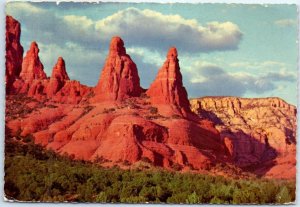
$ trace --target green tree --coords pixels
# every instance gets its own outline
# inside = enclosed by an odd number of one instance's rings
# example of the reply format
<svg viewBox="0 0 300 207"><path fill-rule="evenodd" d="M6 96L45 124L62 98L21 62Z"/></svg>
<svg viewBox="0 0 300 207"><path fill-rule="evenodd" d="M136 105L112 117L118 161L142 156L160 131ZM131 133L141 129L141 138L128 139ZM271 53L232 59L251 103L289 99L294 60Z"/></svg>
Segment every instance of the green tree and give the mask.
<svg viewBox="0 0 300 207"><path fill-rule="evenodd" d="M96 200L95 198L96 202L108 202L108 200L107 196L105 192L101 192L96 196Z"/></svg>
<svg viewBox="0 0 300 207"><path fill-rule="evenodd" d="M199 203L199 198L195 191L191 194L189 195L188 196L186 200L186 203L193 204Z"/></svg>
<svg viewBox="0 0 300 207"><path fill-rule="evenodd" d="M286 203L291 202L291 197L288 190L286 186L283 186L280 190L276 196L276 202L279 203Z"/></svg>

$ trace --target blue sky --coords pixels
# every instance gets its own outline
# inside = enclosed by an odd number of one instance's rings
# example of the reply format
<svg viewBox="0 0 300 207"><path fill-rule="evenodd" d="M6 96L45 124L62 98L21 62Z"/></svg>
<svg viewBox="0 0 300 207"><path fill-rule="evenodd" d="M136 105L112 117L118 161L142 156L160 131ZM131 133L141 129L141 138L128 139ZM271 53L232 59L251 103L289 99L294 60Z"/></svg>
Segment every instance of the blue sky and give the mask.
<svg viewBox="0 0 300 207"><path fill-rule="evenodd" d="M142 87L148 88L165 59L169 46L176 46L178 50L181 69L184 83L190 98L210 95L220 96L262 97L277 96L296 106L297 98L297 28L298 27L296 5L274 5L210 4L168 4L142 3L138 4L130 3L59 3L35 3L13 2L8 4L6 10L7 14L14 16L22 25L21 42L26 52L32 40L38 41L40 49L40 55L48 77L59 55L65 59L69 76L73 79L80 80L83 84L94 86L97 82L106 57L110 39L115 35L121 36L124 40L127 51L137 65Z"/></svg>

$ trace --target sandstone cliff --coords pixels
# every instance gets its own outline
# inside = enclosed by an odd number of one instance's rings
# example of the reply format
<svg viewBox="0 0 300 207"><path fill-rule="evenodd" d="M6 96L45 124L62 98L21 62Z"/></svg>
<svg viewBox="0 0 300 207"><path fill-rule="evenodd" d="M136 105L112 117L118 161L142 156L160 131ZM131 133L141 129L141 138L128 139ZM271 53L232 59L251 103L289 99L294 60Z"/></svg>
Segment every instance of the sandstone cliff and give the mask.
<svg viewBox="0 0 300 207"><path fill-rule="evenodd" d="M253 98L221 97L204 97L190 100L192 110L202 118L211 120L215 125L218 130L225 145L233 160L237 165L246 167L256 165L256 168L262 167L263 163L280 160L282 161L282 157L286 157L285 163L289 163L290 169L286 176L295 176L295 155L296 133L296 110L295 106L289 104L279 98ZM277 171L277 176L281 176L285 170ZM272 170L268 169L270 174Z"/></svg>

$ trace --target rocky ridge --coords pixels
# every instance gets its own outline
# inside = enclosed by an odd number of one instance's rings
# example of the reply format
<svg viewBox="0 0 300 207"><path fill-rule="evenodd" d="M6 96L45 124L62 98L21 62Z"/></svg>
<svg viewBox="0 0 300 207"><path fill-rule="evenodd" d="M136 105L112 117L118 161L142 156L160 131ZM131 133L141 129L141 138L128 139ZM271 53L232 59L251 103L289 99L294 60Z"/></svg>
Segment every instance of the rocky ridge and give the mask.
<svg viewBox="0 0 300 207"><path fill-rule="evenodd" d="M32 42L30 47L22 61L22 65L20 74L11 78L12 83L9 87L7 84L7 94L25 94L36 99L41 101L49 98L53 100L58 102L77 103L82 100L84 96L91 92L90 88L81 84L77 81L73 80L70 80L66 71L65 62L63 58L59 57L57 62L52 71L52 75L49 79L44 71L44 67L40 60L39 55L39 50L37 42Z"/></svg>
<svg viewBox="0 0 300 207"><path fill-rule="evenodd" d="M291 177L295 176L296 150L296 115L297 111L295 106L289 104L279 98L257 98L219 97L202 97L204 98L192 99L190 101L192 110L202 118L211 120L220 133L221 138L224 142L235 164L244 167L252 167L256 165L257 170L263 172L257 165L261 165L263 169L263 163L277 162L279 165L285 159L284 165L281 168L288 168L288 171L281 169L276 165L276 170L268 169L267 175L271 176L287 177Z"/></svg>

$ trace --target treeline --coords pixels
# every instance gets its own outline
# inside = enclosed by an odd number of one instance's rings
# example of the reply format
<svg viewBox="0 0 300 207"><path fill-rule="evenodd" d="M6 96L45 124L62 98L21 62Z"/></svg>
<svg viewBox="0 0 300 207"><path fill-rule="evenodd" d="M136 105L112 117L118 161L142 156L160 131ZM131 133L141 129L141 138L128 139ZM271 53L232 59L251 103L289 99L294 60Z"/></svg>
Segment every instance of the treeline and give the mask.
<svg viewBox="0 0 300 207"><path fill-rule="evenodd" d="M8 199L14 199L22 201L50 201L99 202L152 203L187 203L191 204L198 203L222 203L231 204L254 203L262 204L271 203L283 203L295 201L295 182L291 181L258 179L232 179L216 176L197 174L171 172L154 168L150 170L122 170L116 167L106 169L85 161L75 161L66 157L60 156L51 151L45 151L41 147L31 143L23 144L19 144L14 141L7 141L5 148L5 194Z"/></svg>

